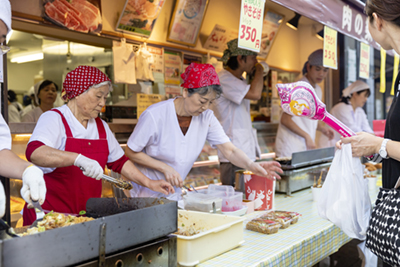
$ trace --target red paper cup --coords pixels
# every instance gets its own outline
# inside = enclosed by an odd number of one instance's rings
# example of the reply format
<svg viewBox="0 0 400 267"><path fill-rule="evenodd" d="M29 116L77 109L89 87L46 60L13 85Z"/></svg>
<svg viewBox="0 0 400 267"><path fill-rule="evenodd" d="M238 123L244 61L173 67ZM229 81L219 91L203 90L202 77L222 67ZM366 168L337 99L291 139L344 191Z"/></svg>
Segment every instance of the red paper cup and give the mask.
<svg viewBox="0 0 400 267"><path fill-rule="evenodd" d="M254 201L254 210L274 210L275 181L267 179L267 178L255 175L255 174L244 173L246 199Z"/></svg>

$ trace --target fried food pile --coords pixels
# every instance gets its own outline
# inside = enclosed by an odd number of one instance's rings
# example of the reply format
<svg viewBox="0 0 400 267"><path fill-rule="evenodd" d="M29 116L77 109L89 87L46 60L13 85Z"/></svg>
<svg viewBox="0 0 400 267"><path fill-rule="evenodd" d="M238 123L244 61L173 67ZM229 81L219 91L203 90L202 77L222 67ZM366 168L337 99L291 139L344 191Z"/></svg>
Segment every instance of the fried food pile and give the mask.
<svg viewBox="0 0 400 267"><path fill-rule="evenodd" d="M26 230L28 231L18 235L23 236L24 236L33 234L46 231L47 230L63 227L85 222L94 220L93 218L87 217L78 217L71 215L67 215L60 213L54 212L52 211L44 216L42 221L38 221L38 227L33 227Z"/></svg>

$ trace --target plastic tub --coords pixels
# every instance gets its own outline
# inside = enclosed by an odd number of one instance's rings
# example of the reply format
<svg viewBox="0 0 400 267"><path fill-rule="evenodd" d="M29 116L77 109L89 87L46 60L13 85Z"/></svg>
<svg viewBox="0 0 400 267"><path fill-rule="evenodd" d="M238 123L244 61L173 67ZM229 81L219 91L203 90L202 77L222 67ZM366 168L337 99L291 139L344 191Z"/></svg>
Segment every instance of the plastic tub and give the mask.
<svg viewBox="0 0 400 267"><path fill-rule="evenodd" d="M184 209L189 210L199 211L206 212L214 212L214 205L215 207L215 212L221 212L222 202L222 197L217 196L215 195L211 195L199 193L187 193L189 194L183 196L184 205Z"/></svg>
<svg viewBox="0 0 400 267"><path fill-rule="evenodd" d="M232 249L244 243L243 224L245 217L230 216L217 214L210 214L192 211L178 210L178 223L191 224L195 223L195 224L199 229L204 228L209 229L192 236L187 236L177 235L177 252L178 264L182 266L195 266L201 262L216 256Z"/></svg>
<svg viewBox="0 0 400 267"><path fill-rule="evenodd" d="M212 184L208 186L207 193L207 194L219 197L223 198L222 199L222 206L221 211L224 212L233 212L239 210L243 208L242 202L243 198L243 193L241 192L235 192L233 187L231 186L226 186L222 185L220 186Z"/></svg>

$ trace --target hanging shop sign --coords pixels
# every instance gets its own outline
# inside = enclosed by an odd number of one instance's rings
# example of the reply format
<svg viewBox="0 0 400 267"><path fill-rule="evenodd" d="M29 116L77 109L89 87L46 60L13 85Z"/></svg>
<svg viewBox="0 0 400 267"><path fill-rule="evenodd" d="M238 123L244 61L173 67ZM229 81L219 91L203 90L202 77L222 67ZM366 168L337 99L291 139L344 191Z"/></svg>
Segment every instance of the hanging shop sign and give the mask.
<svg viewBox="0 0 400 267"><path fill-rule="evenodd" d="M380 93L385 93L386 89L386 52L385 50L381 48L380 53L381 57L380 74ZM394 75L393 77L395 77Z"/></svg>
<svg viewBox="0 0 400 267"><path fill-rule="evenodd" d="M232 29L221 25L216 24L207 39L203 46L204 49L217 51L222 52L227 48L227 43L231 40L236 39L238 35L238 31L236 29Z"/></svg>
<svg viewBox="0 0 400 267"><path fill-rule="evenodd" d="M261 40L261 44L260 51L258 55L261 58L266 59L273 44L279 30L282 24L282 22L284 18L284 16L277 13L271 11L267 11L264 18L263 23Z"/></svg>
<svg viewBox="0 0 400 267"><path fill-rule="evenodd" d="M395 82L396 80L394 77L397 77L398 73L399 60L399 56L396 52L394 56L393 71L393 76L392 85L390 94L393 95L394 95Z"/></svg>
<svg viewBox="0 0 400 267"><path fill-rule="evenodd" d="M337 31L334 30L326 26L324 26L324 35L323 56L323 66L328 68L337 69Z"/></svg>
<svg viewBox="0 0 400 267"><path fill-rule="evenodd" d="M169 84L180 85L181 63L181 54L177 52L165 51L164 52L164 80L165 84Z"/></svg>
<svg viewBox="0 0 400 267"><path fill-rule="evenodd" d="M143 94L139 93L141 94L137 94L137 118L139 118L142 113L151 105L157 103L161 101L161 95L157 94Z"/></svg>
<svg viewBox="0 0 400 267"><path fill-rule="evenodd" d="M260 52L262 31L263 25L263 18L264 12L265 0L242 0L241 3L240 19L238 39L238 47L256 52Z"/></svg>
<svg viewBox="0 0 400 267"><path fill-rule="evenodd" d="M359 77L367 79L369 78L370 74L369 70L370 66L370 46L366 44L361 42L360 45L360 60L359 73Z"/></svg>
<svg viewBox="0 0 400 267"><path fill-rule="evenodd" d="M200 30L204 17L209 0L176 0L175 6L170 24L168 33L167 37L167 41L174 42L190 46L195 46L197 41Z"/></svg>
<svg viewBox="0 0 400 267"><path fill-rule="evenodd" d="M43 0L44 10L44 18L59 26L72 30L87 33L89 32L94 33L100 33L102 29L102 22L101 5L100 0L94 0L90 1L74 0L65 1L61 0Z"/></svg>
<svg viewBox="0 0 400 267"><path fill-rule="evenodd" d="M381 46L375 41L374 41L369 32L368 26L369 22L368 17L363 12L362 8L356 8L352 3L348 3L348 1L338 0L271 0L271 1L288 8L302 15L326 25L335 30L372 46L379 51ZM388 51L388 54L393 55L393 51Z"/></svg>
<svg viewBox="0 0 400 267"><path fill-rule="evenodd" d="M116 29L118 31L122 31L133 34L138 35L145 37L150 37L152 31L164 4L164 0L154 1L137 1L127 0L119 18Z"/></svg>

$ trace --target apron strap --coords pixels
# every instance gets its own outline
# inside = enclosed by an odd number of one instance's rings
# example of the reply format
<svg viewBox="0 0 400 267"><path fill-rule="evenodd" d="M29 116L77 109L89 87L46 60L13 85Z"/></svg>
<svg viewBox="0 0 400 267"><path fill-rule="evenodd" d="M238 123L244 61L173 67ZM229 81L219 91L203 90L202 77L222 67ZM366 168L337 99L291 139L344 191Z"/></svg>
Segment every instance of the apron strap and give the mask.
<svg viewBox="0 0 400 267"><path fill-rule="evenodd" d="M99 139L107 139L107 137L105 129L101 119L98 116L95 120L96 122L99 135Z"/></svg>
<svg viewBox="0 0 400 267"><path fill-rule="evenodd" d="M55 109L51 109L51 111L55 111L56 112L60 115L65 128L66 134L67 137L69 138L73 138L73 136L69 126L67 122L66 121L65 117L63 115L59 110Z"/></svg>

